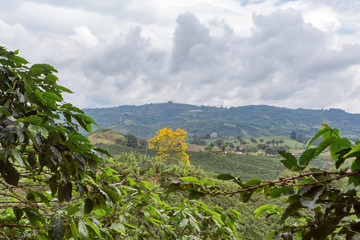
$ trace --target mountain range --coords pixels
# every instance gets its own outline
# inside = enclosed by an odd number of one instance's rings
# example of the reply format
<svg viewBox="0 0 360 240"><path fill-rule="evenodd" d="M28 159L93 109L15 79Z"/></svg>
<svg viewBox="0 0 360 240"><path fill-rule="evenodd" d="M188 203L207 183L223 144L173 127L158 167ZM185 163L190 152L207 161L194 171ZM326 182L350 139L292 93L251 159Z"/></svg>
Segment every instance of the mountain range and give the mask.
<svg viewBox="0 0 360 240"><path fill-rule="evenodd" d="M187 131L190 136L195 135L201 136L216 133L217 136L229 137L231 136L244 138L266 136L289 136L292 132L297 134L297 136L309 137L318 131L322 123L328 123L331 127L339 129L341 135L353 139L358 139L360 136L360 114L352 114L340 109L319 110L301 109L293 109L264 105L253 105L225 108L227 107L200 106L169 102L165 103L148 104L139 106L131 105L126 105L109 108L99 108L83 109L85 113L96 121L100 128L110 128L125 134L132 134L141 138L149 138L154 136L157 130L169 126L173 128L181 128Z"/></svg>

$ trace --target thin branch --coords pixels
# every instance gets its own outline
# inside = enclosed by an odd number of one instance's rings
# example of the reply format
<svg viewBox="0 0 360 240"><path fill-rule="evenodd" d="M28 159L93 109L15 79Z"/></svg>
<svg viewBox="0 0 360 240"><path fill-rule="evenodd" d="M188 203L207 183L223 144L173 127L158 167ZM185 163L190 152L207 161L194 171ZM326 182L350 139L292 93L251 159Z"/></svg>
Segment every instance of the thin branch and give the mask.
<svg viewBox="0 0 360 240"><path fill-rule="evenodd" d="M18 224L4 223L0 223L0 227L4 226L6 227L10 227L25 228L40 229L50 230L53 229L47 226L38 226L24 225Z"/></svg>
<svg viewBox="0 0 360 240"><path fill-rule="evenodd" d="M321 220L316 221L311 223L304 226L299 227L294 229L293 231L292 229L292 233L294 233L306 228L310 228L321 223L323 223L334 220L339 219L341 219L348 216L354 215L357 213L353 212L352 213L348 213L331 217Z"/></svg>
<svg viewBox="0 0 360 240"><path fill-rule="evenodd" d="M0 234L4 236L7 240L10 240L9 236L8 238L7 236L3 231L2 232L0 228Z"/></svg>
<svg viewBox="0 0 360 240"><path fill-rule="evenodd" d="M330 182L334 180L338 180L347 177L358 175L360 175L360 172L330 172L325 171L321 172L312 172L298 175L298 176L287 178L282 178L278 181L274 181L258 185L245 188L234 191L229 192L215 193L211 193L209 194L213 196L218 195L232 195L240 192L244 192L253 190L267 186L278 186L287 187L285 186L292 187L314 185L327 182ZM287 185L283 185L284 182L295 180L304 177L309 176L313 176L316 175L339 175L336 177L330 178L318 181L316 181L308 183L298 184Z"/></svg>

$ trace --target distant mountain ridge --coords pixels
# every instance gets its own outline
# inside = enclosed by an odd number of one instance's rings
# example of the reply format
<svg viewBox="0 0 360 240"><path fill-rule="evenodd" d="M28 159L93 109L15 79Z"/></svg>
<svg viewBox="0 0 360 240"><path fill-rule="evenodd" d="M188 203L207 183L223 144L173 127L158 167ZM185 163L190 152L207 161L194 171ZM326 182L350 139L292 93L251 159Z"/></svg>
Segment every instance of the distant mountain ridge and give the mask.
<svg viewBox="0 0 360 240"><path fill-rule="evenodd" d="M200 106L169 102L167 103L148 104L139 106L130 105L108 108L103 108L83 109L85 113L91 117L96 121L100 128L110 128L125 134L129 133L141 138L149 138L154 136L156 131L162 128L169 126L173 128L182 128L190 134L203 135L215 132L220 136L239 136L244 138L249 137L272 136L288 135L294 131L299 135L308 136L312 135L321 128L321 123L328 123L331 127L339 129L342 136L346 136L353 139L358 139L360 135L360 114L352 114L340 109L319 110L301 109L293 109L263 105L252 105L226 108L206 106Z"/></svg>

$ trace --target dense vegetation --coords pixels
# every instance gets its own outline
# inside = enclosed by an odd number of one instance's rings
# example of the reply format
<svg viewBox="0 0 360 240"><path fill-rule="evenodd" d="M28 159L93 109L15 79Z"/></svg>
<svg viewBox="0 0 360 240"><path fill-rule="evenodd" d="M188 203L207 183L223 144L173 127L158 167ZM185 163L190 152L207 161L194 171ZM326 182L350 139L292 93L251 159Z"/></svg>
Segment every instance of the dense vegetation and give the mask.
<svg viewBox="0 0 360 240"><path fill-rule="evenodd" d="M360 201L358 194L360 179L360 141L354 142L340 136L339 130L324 124L308 143L304 152L298 158L286 151L280 151L281 163L289 170L276 179L244 178L236 174L224 173L216 176L187 165L170 165L161 158L122 153L117 158L105 157L110 155L104 150L93 146L88 139L79 133L80 128L90 133L94 121L81 110L63 101L61 93L71 91L57 84L56 69L46 64L29 65L27 61L0 46L0 186L1 190L0 235L5 239L165 239L310 239L358 239L360 235ZM331 168L327 170L309 167L328 148L332 161ZM127 133L125 137L127 147L139 150L137 138ZM263 205L254 210L255 216L250 220L248 208L253 200ZM269 228L263 228L265 217L259 222L252 222L263 215L274 224ZM250 160L260 168L269 168L270 163L263 165L254 158ZM235 167L235 157L228 168ZM203 162L209 165L210 154ZM240 214L234 207L245 210ZM271 231L266 236L261 231ZM236 203L230 201L231 197L236 199ZM286 204L279 204L282 200L286 200Z"/></svg>
<svg viewBox="0 0 360 240"><path fill-rule="evenodd" d="M153 104L149 104L141 106L122 106L111 108L84 109L84 112L91 117L98 123L100 128L110 128L122 133L130 133L136 136L147 139L153 136L156 131L169 125L175 128L181 128L188 132L189 136L196 134L199 136L209 134L216 132L219 137L224 136L239 136L245 138L265 136L288 136L294 131L299 139L303 136L310 137L321 127L320 122L327 123L332 126L339 129L346 136L357 139L360 135L360 131L358 127L360 124L360 114L350 114L338 109L323 110L291 109L268 106L249 106L225 108L170 103Z"/></svg>
<svg viewBox="0 0 360 240"><path fill-rule="evenodd" d="M237 223L240 215L234 210L225 211L216 207L212 209L196 200L186 200L171 206L159 198L156 186L147 181L136 182L130 178L122 179L116 171L106 166L102 155L107 153L90 144L88 139L78 132L80 127L90 133L93 121L79 109L63 101L61 93L71 91L57 84L56 70L47 64L36 64L29 67L27 61L17 56L17 52L11 52L0 46L0 116L1 120L0 133L0 202L0 236L5 239L97 239L168 239L231 238L237 238Z"/></svg>

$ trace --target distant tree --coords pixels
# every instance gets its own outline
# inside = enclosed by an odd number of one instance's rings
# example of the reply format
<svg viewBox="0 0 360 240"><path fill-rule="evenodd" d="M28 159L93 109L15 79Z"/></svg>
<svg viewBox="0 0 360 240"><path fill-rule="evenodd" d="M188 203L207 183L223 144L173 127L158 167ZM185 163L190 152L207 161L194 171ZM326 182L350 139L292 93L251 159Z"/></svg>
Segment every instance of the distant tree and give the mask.
<svg viewBox="0 0 360 240"><path fill-rule="evenodd" d="M268 146L266 144L260 143L262 144L258 144L257 147L259 149L265 150Z"/></svg>
<svg viewBox="0 0 360 240"><path fill-rule="evenodd" d="M141 148L148 148L148 141L144 139L138 139L138 147Z"/></svg>
<svg viewBox="0 0 360 240"><path fill-rule="evenodd" d="M240 151L240 147L237 145L235 149L238 153Z"/></svg>
<svg viewBox="0 0 360 240"><path fill-rule="evenodd" d="M292 131L290 134L290 138L294 140L296 140L297 136L295 131Z"/></svg>
<svg viewBox="0 0 360 240"><path fill-rule="evenodd" d="M251 138L250 141L254 144L258 143L257 142L257 140L253 138Z"/></svg>
<svg viewBox="0 0 360 240"><path fill-rule="evenodd" d="M203 139L211 139L211 135L208 133L206 133L203 137Z"/></svg>
<svg viewBox="0 0 360 240"><path fill-rule="evenodd" d="M279 143L281 146L284 142L284 140L282 139L281 140L280 138Z"/></svg>
<svg viewBox="0 0 360 240"><path fill-rule="evenodd" d="M277 152L274 152L274 149L269 147L264 150L266 155L273 155Z"/></svg>
<svg viewBox="0 0 360 240"><path fill-rule="evenodd" d="M262 138L260 139L259 140L260 143L264 143L265 140Z"/></svg>
<svg viewBox="0 0 360 240"><path fill-rule="evenodd" d="M212 151L213 148L209 145L205 147L205 150L208 151Z"/></svg>
<svg viewBox="0 0 360 240"><path fill-rule="evenodd" d="M115 140L116 145L117 144L126 146L127 145L127 141L125 137L122 135L120 136L116 139Z"/></svg>
<svg viewBox="0 0 360 240"><path fill-rule="evenodd" d="M177 162L189 164L189 156L185 151L187 148L185 141L187 134L184 130L179 128L175 130L169 127L167 127L157 131L157 135L153 138L149 139L149 148L158 150L158 156L166 161L172 165Z"/></svg>
<svg viewBox="0 0 360 240"><path fill-rule="evenodd" d="M215 146L219 147L220 148L224 143L224 139L220 138L217 138L214 142Z"/></svg>
<svg viewBox="0 0 360 240"><path fill-rule="evenodd" d="M137 148L138 146L138 142L137 138L133 135L132 134L129 134L125 135L125 136L127 143L126 145L129 147Z"/></svg>
<svg viewBox="0 0 360 240"><path fill-rule="evenodd" d="M220 149L223 151L225 151L228 146L225 142L220 146Z"/></svg>

